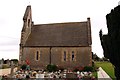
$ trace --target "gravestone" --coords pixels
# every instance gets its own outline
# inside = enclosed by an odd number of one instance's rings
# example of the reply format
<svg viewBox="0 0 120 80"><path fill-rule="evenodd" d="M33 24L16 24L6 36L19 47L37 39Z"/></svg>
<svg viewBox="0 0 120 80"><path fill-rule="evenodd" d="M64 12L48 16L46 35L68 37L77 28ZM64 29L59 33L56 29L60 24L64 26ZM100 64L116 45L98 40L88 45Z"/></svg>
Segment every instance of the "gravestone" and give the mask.
<svg viewBox="0 0 120 80"><path fill-rule="evenodd" d="M0 69L2 69L2 66L4 62L3 60L0 60Z"/></svg>
<svg viewBox="0 0 120 80"><path fill-rule="evenodd" d="M107 35L103 35L102 32L102 30L100 30L99 34L101 42L102 47L104 52L104 56L110 60L110 62L115 66L114 70L115 68L115 72L116 80L120 80L120 5L118 5L118 6L111 10L112 11L108 14L106 16L107 23L108 33Z"/></svg>
<svg viewBox="0 0 120 80"><path fill-rule="evenodd" d="M14 74L14 67L15 69L14 64L12 60L11 65L10 77L12 78Z"/></svg>

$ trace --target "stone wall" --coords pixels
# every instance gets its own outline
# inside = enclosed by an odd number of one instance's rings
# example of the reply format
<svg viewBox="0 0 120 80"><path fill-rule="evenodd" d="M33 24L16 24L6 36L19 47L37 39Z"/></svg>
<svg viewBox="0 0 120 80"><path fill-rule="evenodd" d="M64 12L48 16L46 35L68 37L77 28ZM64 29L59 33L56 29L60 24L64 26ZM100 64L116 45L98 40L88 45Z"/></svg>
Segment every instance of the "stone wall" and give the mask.
<svg viewBox="0 0 120 80"><path fill-rule="evenodd" d="M70 48L66 47L62 48L58 47L60 48L57 47L55 48L53 48L52 51L52 56L51 54L52 61L51 59L52 64L54 64L66 67L66 68L70 67L69 68L77 66L84 66L91 65L91 48L89 47L68 47ZM64 57L63 53L65 50L66 52L68 56L67 55L67 60L65 61L64 62L63 55ZM71 55L72 53L73 50L75 53L75 60L72 61Z"/></svg>
<svg viewBox="0 0 120 80"><path fill-rule="evenodd" d="M92 60L91 47L54 47L52 48L51 49L51 64L55 64L59 66L61 66L67 68L72 68L78 66L91 66L92 64ZM36 69L39 68L43 68L50 63L50 48L48 47L39 47L41 48L36 47L32 48L32 47L27 48L27 47L23 49L24 54L23 55L23 59L25 60L29 60L30 62L30 66L36 68ZM37 51L39 52L39 57L38 55L39 59L37 61L36 59L36 55ZM66 52L66 61L64 61L64 56L63 54L65 50ZM72 51L74 51L74 60L72 60Z"/></svg>
<svg viewBox="0 0 120 80"><path fill-rule="evenodd" d="M48 65L50 61L49 60L49 50L51 49L47 48L24 48L23 52L24 54L23 55L23 59L26 60L26 59L30 62L30 66L37 69L38 68L43 68L47 65ZM40 54L39 55L39 60L36 60L36 53L38 50Z"/></svg>

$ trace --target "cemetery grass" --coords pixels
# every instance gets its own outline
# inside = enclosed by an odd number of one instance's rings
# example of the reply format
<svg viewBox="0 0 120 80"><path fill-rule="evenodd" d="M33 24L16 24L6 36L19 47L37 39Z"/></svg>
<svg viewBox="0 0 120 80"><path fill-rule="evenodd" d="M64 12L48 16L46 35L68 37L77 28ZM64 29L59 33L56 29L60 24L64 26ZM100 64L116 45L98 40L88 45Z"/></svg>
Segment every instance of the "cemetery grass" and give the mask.
<svg viewBox="0 0 120 80"><path fill-rule="evenodd" d="M93 73L92 71L92 76L95 76L93 77L97 78L97 72L95 70Z"/></svg>
<svg viewBox="0 0 120 80"><path fill-rule="evenodd" d="M103 70L113 79L115 79L114 70L114 66L109 62L95 62L95 66L98 67L102 67Z"/></svg>

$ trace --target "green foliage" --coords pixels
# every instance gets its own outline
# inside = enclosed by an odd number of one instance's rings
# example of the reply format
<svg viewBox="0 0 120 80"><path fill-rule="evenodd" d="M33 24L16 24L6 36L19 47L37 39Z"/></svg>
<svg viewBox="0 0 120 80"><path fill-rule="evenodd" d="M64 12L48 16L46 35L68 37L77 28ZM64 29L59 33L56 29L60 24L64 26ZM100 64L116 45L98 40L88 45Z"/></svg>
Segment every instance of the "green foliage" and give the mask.
<svg viewBox="0 0 120 80"><path fill-rule="evenodd" d="M18 63L18 59L11 59L11 62L12 60L14 64L17 64Z"/></svg>
<svg viewBox="0 0 120 80"><path fill-rule="evenodd" d="M90 72L88 71L92 72L93 71L93 67L89 66L85 66L84 69L84 71Z"/></svg>
<svg viewBox="0 0 120 80"><path fill-rule="evenodd" d="M81 67L80 65L80 67L76 67L72 70L75 72L80 71L85 71L90 72L88 71L93 72L94 71L94 67L90 66Z"/></svg>
<svg viewBox="0 0 120 80"><path fill-rule="evenodd" d="M27 66L26 64L23 64L21 67L22 70L26 70Z"/></svg>
<svg viewBox="0 0 120 80"><path fill-rule="evenodd" d="M58 67L57 66L53 64L49 64L48 66L47 64L47 69L46 67L47 71L52 72L54 72L58 70Z"/></svg>

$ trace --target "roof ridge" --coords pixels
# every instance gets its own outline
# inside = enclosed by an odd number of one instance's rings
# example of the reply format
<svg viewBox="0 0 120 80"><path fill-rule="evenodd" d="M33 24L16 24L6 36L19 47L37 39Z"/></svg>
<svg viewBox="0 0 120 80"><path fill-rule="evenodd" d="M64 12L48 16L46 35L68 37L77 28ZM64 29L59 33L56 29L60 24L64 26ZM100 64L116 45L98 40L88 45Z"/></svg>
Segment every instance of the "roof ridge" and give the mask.
<svg viewBox="0 0 120 80"><path fill-rule="evenodd" d="M62 24L68 24L81 23L87 23L87 21L84 21L80 22L65 22L57 23L53 23L41 24L34 24L34 26L45 25L49 25Z"/></svg>

